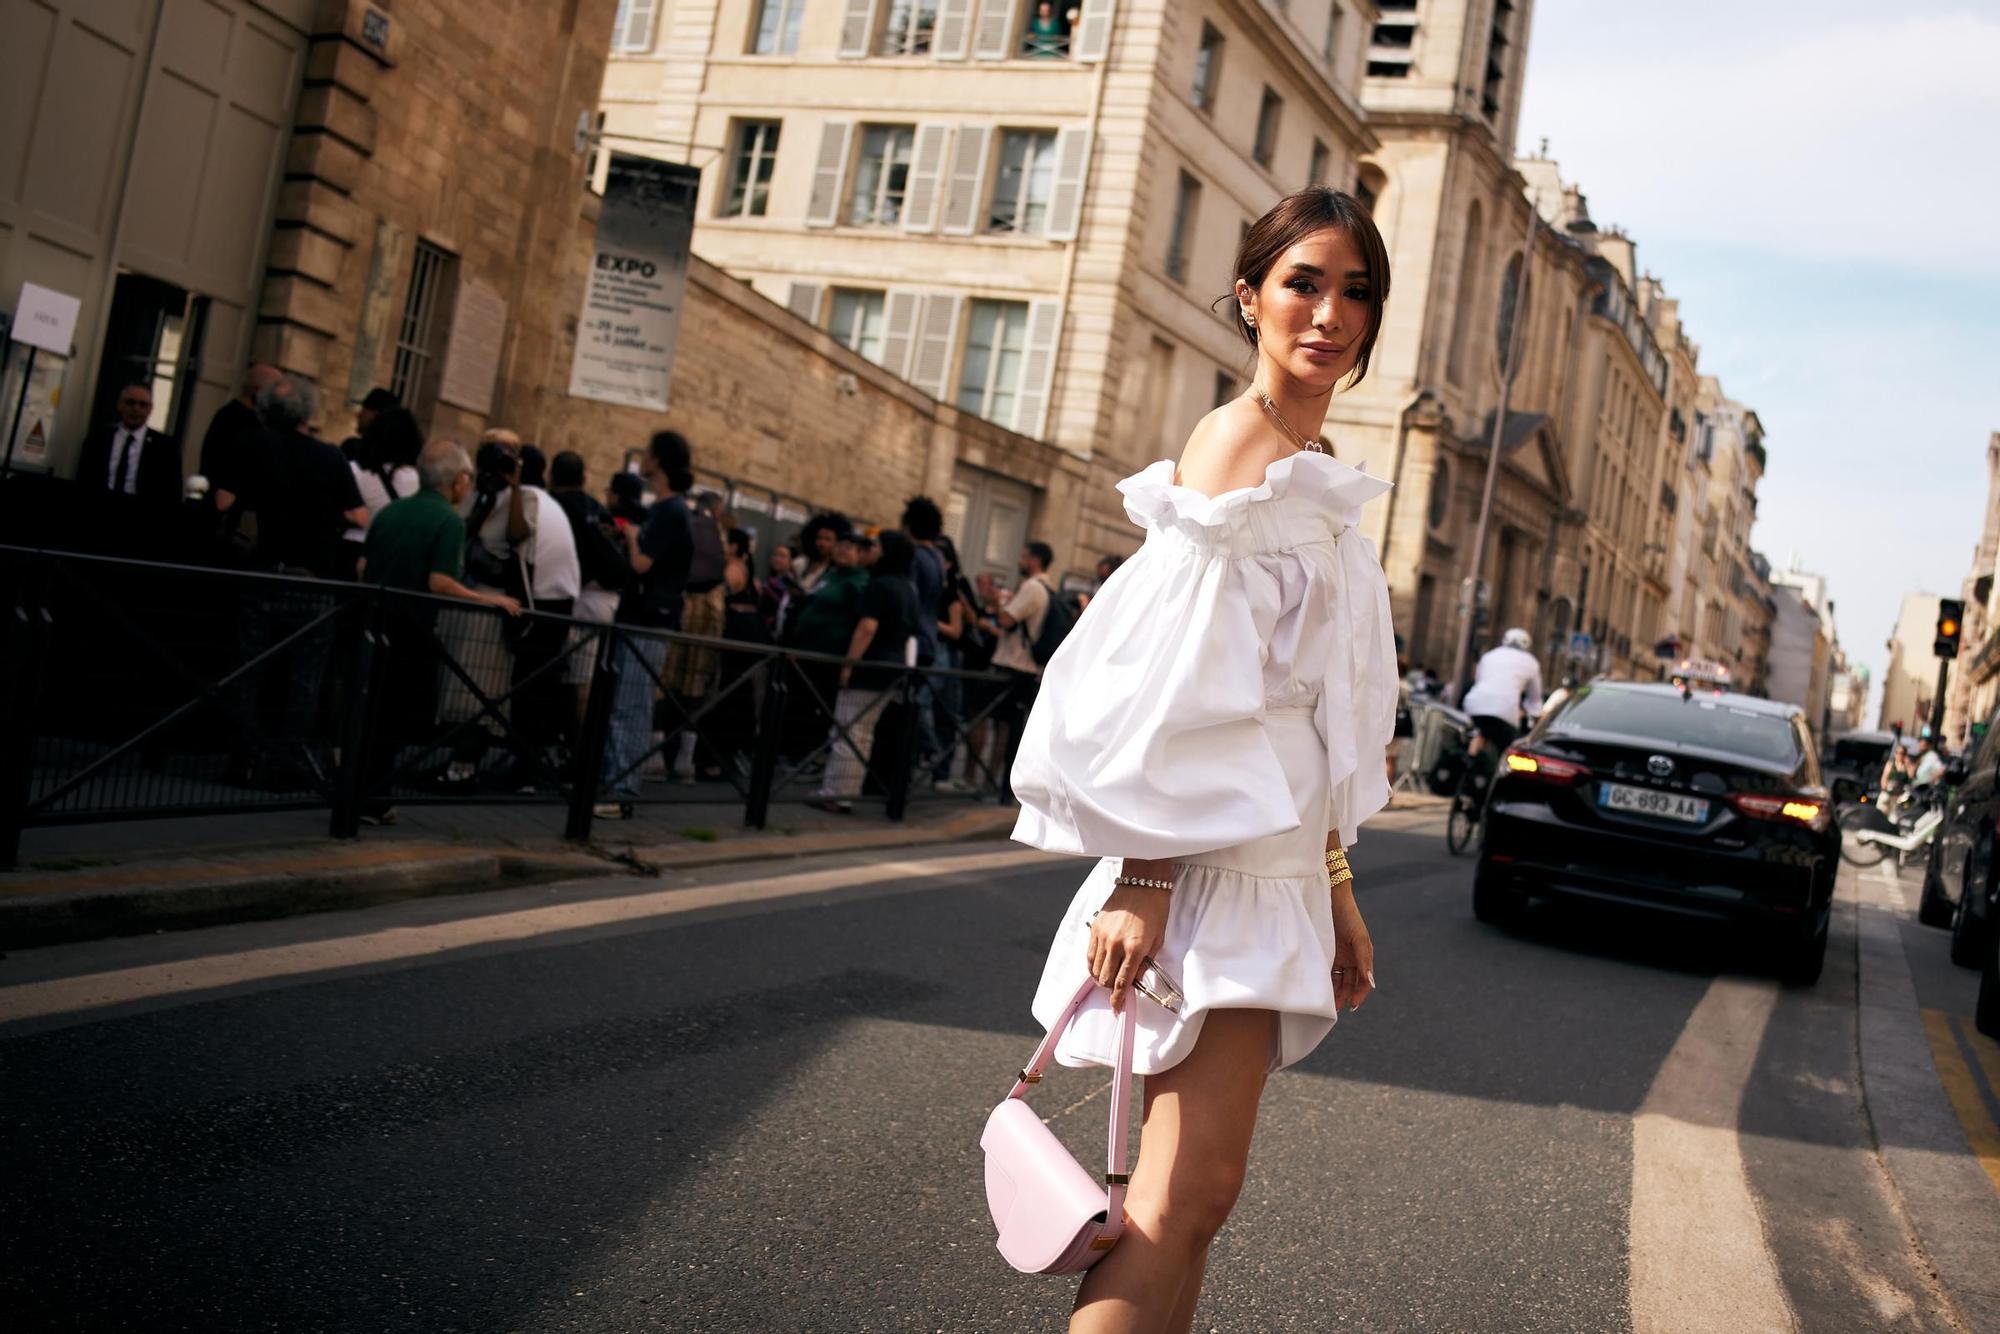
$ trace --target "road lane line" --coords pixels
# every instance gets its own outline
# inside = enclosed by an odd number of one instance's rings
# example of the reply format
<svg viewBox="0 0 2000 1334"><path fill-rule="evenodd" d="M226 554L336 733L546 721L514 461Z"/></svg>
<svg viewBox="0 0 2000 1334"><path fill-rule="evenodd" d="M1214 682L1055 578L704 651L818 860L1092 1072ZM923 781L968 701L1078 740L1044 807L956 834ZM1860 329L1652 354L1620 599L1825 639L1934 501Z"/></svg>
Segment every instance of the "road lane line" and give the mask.
<svg viewBox="0 0 2000 1334"><path fill-rule="evenodd" d="M1969 1148L1996 1187L2000 1190L2000 1131L1982 1097L1975 1077L1962 1052L1949 1015L1941 1011L1927 1008L1922 1011L1923 1024L1946 1096L1964 1131Z"/></svg>
<svg viewBox="0 0 2000 1334"><path fill-rule="evenodd" d="M1695 1009L1661 1067L1634 1121L1630 1253L1630 1301L1635 1334L1760 1334L1796 1328L1749 1182L1737 1133L1740 1104L1777 999L1775 983L1717 977Z"/></svg>
<svg viewBox="0 0 2000 1334"><path fill-rule="evenodd" d="M888 881L937 877L1021 867L1039 861L1070 860L1033 850L1014 849L989 853L874 863L554 905L413 927L391 928L355 936L261 948L0 988L0 1022L43 1017L334 969L424 956L478 945L517 941L537 936Z"/></svg>

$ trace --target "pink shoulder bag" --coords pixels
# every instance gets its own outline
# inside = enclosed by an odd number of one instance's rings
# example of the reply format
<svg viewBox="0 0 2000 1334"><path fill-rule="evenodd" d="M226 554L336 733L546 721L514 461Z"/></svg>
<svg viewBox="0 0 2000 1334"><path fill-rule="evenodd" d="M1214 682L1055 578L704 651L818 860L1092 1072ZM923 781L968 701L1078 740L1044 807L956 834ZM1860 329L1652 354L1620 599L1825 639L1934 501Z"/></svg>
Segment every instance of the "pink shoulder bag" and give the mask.
<svg viewBox="0 0 2000 1334"><path fill-rule="evenodd" d="M1110 1251L1124 1230L1123 1205L1127 1188L1127 1127L1131 1090L1137 994L1129 994L1119 1021L1119 1059L1114 1075L1106 1172L1102 1184L1084 1169L1023 1099L1030 1086L1038 1082L1057 1045L1098 982L1087 978L1044 1038L1005 1099L991 1112L980 1141L985 1154L985 1186L1001 1254L1013 1268L1025 1273L1066 1274L1087 1270Z"/></svg>

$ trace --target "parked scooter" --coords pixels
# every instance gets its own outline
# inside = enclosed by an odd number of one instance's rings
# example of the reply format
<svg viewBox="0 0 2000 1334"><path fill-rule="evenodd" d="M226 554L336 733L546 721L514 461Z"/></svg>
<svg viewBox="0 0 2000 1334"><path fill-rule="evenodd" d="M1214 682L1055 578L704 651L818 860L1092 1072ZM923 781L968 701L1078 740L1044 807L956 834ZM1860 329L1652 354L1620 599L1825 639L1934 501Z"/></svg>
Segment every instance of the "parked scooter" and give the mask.
<svg viewBox="0 0 2000 1334"><path fill-rule="evenodd" d="M1936 836L1944 821L1944 791L1941 783L1892 794L1884 792L1880 802L1871 804L1857 803L1843 807L1835 817L1843 833L1840 856L1854 866L1876 865L1894 851L1899 869L1925 851Z"/></svg>

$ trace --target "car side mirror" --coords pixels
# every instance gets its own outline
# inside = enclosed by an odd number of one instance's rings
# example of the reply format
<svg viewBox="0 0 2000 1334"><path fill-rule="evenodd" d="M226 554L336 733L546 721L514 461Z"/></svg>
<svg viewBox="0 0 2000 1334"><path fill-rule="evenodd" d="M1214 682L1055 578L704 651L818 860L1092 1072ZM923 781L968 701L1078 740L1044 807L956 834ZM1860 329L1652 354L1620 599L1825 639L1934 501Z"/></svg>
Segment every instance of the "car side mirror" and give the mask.
<svg viewBox="0 0 2000 1334"><path fill-rule="evenodd" d="M1865 795L1865 789L1859 781L1851 778L1842 777L1835 780L1832 787L1833 797L1837 803L1848 803L1859 802Z"/></svg>

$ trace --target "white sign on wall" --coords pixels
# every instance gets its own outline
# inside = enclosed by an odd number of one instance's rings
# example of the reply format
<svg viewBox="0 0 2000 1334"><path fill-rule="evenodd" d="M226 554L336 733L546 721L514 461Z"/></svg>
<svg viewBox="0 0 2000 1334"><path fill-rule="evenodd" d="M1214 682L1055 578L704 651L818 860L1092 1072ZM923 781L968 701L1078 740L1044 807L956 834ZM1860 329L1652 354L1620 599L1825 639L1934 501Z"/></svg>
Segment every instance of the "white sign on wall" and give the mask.
<svg viewBox="0 0 2000 1334"><path fill-rule="evenodd" d="M65 357L69 355L80 306L80 299L24 281L16 306L11 334L14 341Z"/></svg>
<svg viewBox="0 0 2000 1334"><path fill-rule="evenodd" d="M484 417L491 411L494 387L501 356L507 308L505 299L491 286L473 279L459 285L439 386L439 399Z"/></svg>

